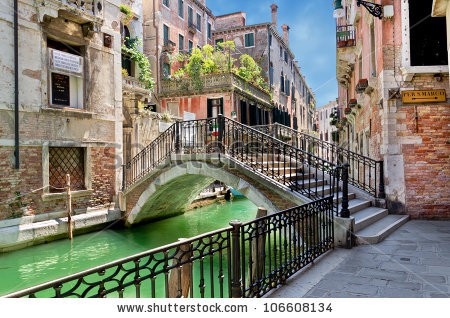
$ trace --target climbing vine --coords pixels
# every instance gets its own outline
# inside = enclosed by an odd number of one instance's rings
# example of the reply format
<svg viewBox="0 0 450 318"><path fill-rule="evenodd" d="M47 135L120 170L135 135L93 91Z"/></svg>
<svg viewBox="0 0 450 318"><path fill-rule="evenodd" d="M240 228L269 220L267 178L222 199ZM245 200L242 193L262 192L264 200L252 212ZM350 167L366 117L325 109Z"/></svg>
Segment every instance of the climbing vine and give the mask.
<svg viewBox="0 0 450 318"><path fill-rule="evenodd" d="M137 38L132 40L127 37L128 45L122 45L122 52L130 56L130 59L134 61L138 64L139 70L139 80L145 84L146 89L152 90L155 83L151 73L151 68L150 63L148 59L145 54L141 52L140 47L142 47L142 41Z"/></svg>

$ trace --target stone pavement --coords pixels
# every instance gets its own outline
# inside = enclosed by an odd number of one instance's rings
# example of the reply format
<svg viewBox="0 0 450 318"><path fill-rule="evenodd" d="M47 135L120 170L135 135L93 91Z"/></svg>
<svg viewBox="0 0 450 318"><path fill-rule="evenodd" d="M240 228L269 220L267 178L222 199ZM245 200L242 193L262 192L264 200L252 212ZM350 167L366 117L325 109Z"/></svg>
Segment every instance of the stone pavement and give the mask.
<svg viewBox="0 0 450 318"><path fill-rule="evenodd" d="M404 225L379 244L358 246L351 249L344 249L338 248L321 257L315 264L294 276L284 285L267 296L273 298L296 298L301 297L324 298L353 298L358 297L385 298L400 297L398 298L450 297L450 221L434 221L412 220Z"/></svg>

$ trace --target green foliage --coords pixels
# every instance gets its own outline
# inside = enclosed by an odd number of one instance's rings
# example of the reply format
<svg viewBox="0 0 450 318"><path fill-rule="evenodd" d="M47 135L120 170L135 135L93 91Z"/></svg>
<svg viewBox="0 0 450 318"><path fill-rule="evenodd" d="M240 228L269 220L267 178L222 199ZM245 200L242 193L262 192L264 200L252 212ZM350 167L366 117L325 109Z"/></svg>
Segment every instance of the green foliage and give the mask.
<svg viewBox="0 0 450 318"><path fill-rule="evenodd" d="M151 73L151 68L150 63L147 57L139 49L139 47L142 47L142 42L140 39L136 39L133 41L129 41L129 46L122 45L122 52L129 55L131 59L137 63L139 68L139 80L145 84L146 89L152 90L154 86L154 80Z"/></svg>
<svg viewBox="0 0 450 318"><path fill-rule="evenodd" d="M133 14L132 9L128 6L124 4L120 4L119 8L121 12L125 14L125 17L123 21L122 22L126 25L130 23L130 22L133 18Z"/></svg>
<svg viewBox="0 0 450 318"><path fill-rule="evenodd" d="M238 69L235 65L236 60L231 56L235 51L235 45L234 41L227 41L218 44L218 49L214 49L211 45L205 45L201 50L197 48L193 49L191 53L187 58L187 64L182 68L175 72L176 76L174 75L175 79L179 80L185 76L192 80L195 90L200 91L203 89L202 76L219 73L234 73L238 75L248 82L266 91L268 86L261 74L262 69L249 54L245 54L240 57L240 66ZM179 57L174 58L180 61Z"/></svg>

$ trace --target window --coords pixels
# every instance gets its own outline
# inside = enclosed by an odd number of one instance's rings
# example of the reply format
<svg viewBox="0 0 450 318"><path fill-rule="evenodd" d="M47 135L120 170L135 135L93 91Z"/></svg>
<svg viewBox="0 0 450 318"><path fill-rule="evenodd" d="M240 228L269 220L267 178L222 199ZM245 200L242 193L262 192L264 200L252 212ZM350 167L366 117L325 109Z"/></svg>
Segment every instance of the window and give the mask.
<svg viewBox="0 0 450 318"><path fill-rule="evenodd" d="M188 26L190 27L194 26L193 17L193 11L192 7L188 6Z"/></svg>
<svg viewBox="0 0 450 318"><path fill-rule="evenodd" d="M287 64L288 62L288 52L286 51L284 51L284 60Z"/></svg>
<svg viewBox="0 0 450 318"><path fill-rule="evenodd" d="M280 58L284 57L283 56L283 49L281 45L280 47Z"/></svg>
<svg viewBox="0 0 450 318"><path fill-rule="evenodd" d="M272 43L272 35L273 34L269 33L269 47L271 47Z"/></svg>
<svg viewBox="0 0 450 318"><path fill-rule="evenodd" d="M184 18L184 2L183 0L179 0L178 3L178 13L179 17Z"/></svg>
<svg viewBox="0 0 450 318"><path fill-rule="evenodd" d="M162 67L163 74L163 78L169 78L171 74L171 70L170 65L169 63L163 63L163 69Z"/></svg>
<svg viewBox="0 0 450 318"><path fill-rule="evenodd" d="M287 79L286 78L285 85L285 92L288 97L290 94L290 81Z"/></svg>
<svg viewBox="0 0 450 318"><path fill-rule="evenodd" d="M196 26L198 31L201 31L202 27L201 29L202 20L201 16L198 12L196 16L197 18L197 24Z"/></svg>
<svg viewBox="0 0 450 318"><path fill-rule="evenodd" d="M212 37L212 27L211 23L208 22L207 25L207 35L208 39L211 39Z"/></svg>
<svg viewBox="0 0 450 318"><path fill-rule="evenodd" d="M280 78L280 92L285 92L285 83L284 74L282 70Z"/></svg>
<svg viewBox="0 0 450 318"><path fill-rule="evenodd" d="M71 183L71 190L85 190L85 161L84 157L85 149L80 147L49 147L49 178L50 192L62 192L66 185L66 175L69 174Z"/></svg>
<svg viewBox="0 0 450 318"><path fill-rule="evenodd" d="M170 40L169 35L169 27L167 25L163 25L163 33L164 45L168 45Z"/></svg>
<svg viewBox="0 0 450 318"><path fill-rule="evenodd" d="M188 52L191 53L193 49L193 43L190 39L188 42Z"/></svg>
<svg viewBox="0 0 450 318"><path fill-rule="evenodd" d="M446 26L446 18L442 17L431 17L430 10L433 0L409 0L409 14L410 42L411 66L421 66L444 65L448 65L447 45Z"/></svg>
<svg viewBox="0 0 450 318"><path fill-rule="evenodd" d="M244 35L245 39L245 47L254 47L254 33L248 33Z"/></svg>
<svg viewBox="0 0 450 318"><path fill-rule="evenodd" d="M179 52L184 51L184 36L180 34L179 35L178 42Z"/></svg>
<svg viewBox="0 0 450 318"><path fill-rule="evenodd" d="M222 38L220 39L216 39L215 41L215 45L216 49L222 49L219 45L219 43L223 43L224 41L224 39Z"/></svg>
<svg viewBox="0 0 450 318"><path fill-rule="evenodd" d="M170 1L168 0L163 0L163 5L169 8L170 4Z"/></svg>
<svg viewBox="0 0 450 318"><path fill-rule="evenodd" d="M47 44L48 48L49 68L49 84L50 105L58 107L69 107L81 109L84 108L84 90L83 86L84 82L84 69L83 64L84 60L81 54L83 48L48 39Z"/></svg>

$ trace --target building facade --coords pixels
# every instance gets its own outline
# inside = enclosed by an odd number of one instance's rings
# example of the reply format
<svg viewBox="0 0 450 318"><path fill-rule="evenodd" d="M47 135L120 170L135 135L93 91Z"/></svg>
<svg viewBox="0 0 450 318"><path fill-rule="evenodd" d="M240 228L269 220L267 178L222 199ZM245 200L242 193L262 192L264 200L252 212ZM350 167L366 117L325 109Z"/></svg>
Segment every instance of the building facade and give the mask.
<svg viewBox="0 0 450 318"><path fill-rule="evenodd" d="M42 2L26 0L17 2L18 10L8 7L0 17L0 26L3 42L1 65L4 73L0 82L0 169L2 177L0 184L0 220L39 216L40 221L66 215L66 174L70 174L73 207L76 214L99 210L108 211L115 210L114 203L121 184L122 136L122 120L121 39L119 24L119 7L107 1L94 0L81 2L69 0L65 1L49 0ZM15 225L11 219L8 225Z"/></svg>
<svg viewBox="0 0 450 318"><path fill-rule="evenodd" d="M386 201L391 213L408 213L412 218L450 218L450 164L449 155L450 118L447 40L445 18L431 17L433 5L437 3L432 0L412 0L376 1L383 13L381 18L374 17L366 8L357 6L355 1L342 1L345 15L337 20L336 42L337 48L337 78L339 85L339 119L340 137L344 145L352 150L384 162Z"/></svg>
<svg viewBox="0 0 450 318"><path fill-rule="evenodd" d="M332 121L334 120L334 115L331 114L337 114L337 105L338 105L336 101L332 101L325 105L316 109L316 112L315 116L317 124L316 126L319 137L322 141L337 143L338 139L337 129L335 125L332 125Z"/></svg>
<svg viewBox="0 0 450 318"><path fill-rule="evenodd" d="M232 117L244 123L251 125L267 124L275 121L304 130L312 129L312 120L315 103L314 96L301 73L288 42L289 26L283 25L285 33L281 36L277 30L277 5L272 6L273 22L254 25L246 25L246 13L238 12L216 17L206 6L206 1L186 0L187 1L161 0L144 2L144 34L145 52L152 61L156 82L156 94L153 103L157 112L170 112L174 117L201 118L216 114L212 105L217 105L225 116ZM205 85L209 88L204 92L187 91L182 93L171 80L174 72L179 65L173 58L176 53L183 52L188 54L194 48L200 48L207 44L217 47L218 43L233 40L237 48L232 57L237 60L241 54L249 54L260 66L269 86L270 95L252 86L252 93L246 92L243 86L237 84L242 82L233 76L228 80L211 76ZM217 86L222 81L226 81L224 89Z"/></svg>

